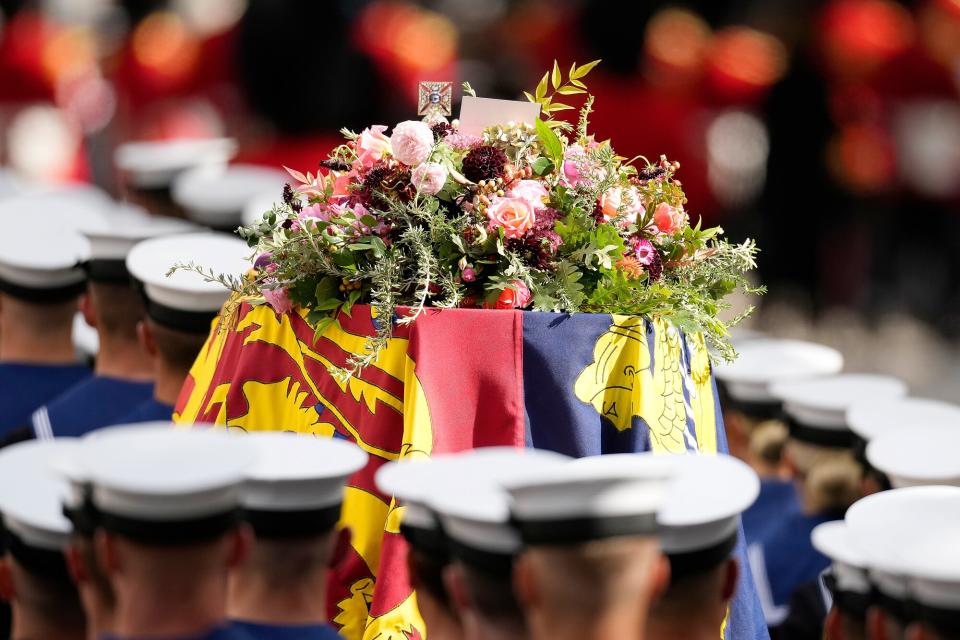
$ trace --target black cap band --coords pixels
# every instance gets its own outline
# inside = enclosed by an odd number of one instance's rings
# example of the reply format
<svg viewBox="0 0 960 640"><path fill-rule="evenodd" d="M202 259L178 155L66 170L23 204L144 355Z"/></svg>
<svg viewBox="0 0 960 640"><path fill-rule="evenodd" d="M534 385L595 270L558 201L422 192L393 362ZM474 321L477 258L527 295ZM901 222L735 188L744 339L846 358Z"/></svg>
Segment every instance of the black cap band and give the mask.
<svg viewBox="0 0 960 640"><path fill-rule="evenodd" d="M94 258L87 261L83 266L89 280L95 282L114 284L129 284L130 280L130 274L126 267L125 260L121 259Z"/></svg>
<svg viewBox="0 0 960 640"><path fill-rule="evenodd" d="M866 618L867 611L871 603L871 597L869 593L860 593L852 591L839 589L836 577L831 569L823 574L824 583L831 594L834 605L842 612L846 615L857 620L862 621Z"/></svg>
<svg viewBox="0 0 960 640"><path fill-rule="evenodd" d="M204 311L198 312L177 309L160 304L145 298L145 307L147 316L156 323L171 329L188 333L206 335L210 330L211 323L218 313L217 311L208 312Z"/></svg>
<svg viewBox="0 0 960 640"><path fill-rule="evenodd" d="M527 521L514 519L514 524L519 531L524 542L530 545L569 545L622 536L655 536L658 532L655 513L647 513L623 516L574 518L558 520L537 520Z"/></svg>
<svg viewBox="0 0 960 640"><path fill-rule="evenodd" d="M177 546L211 541L221 536L237 525L241 520L241 511L237 507L224 512L199 518L165 521L155 521L118 515L99 511L99 523L104 529L143 544L159 546Z"/></svg>
<svg viewBox="0 0 960 640"><path fill-rule="evenodd" d="M786 418L790 438L818 446L837 448L851 448L854 444L854 433L846 428L835 429L813 426L799 422L789 414Z"/></svg>
<svg viewBox="0 0 960 640"><path fill-rule="evenodd" d="M942 607L937 607L916 602L911 602L910 609L912 614L911 621L918 620L934 628L940 633L950 637L955 637L960 635L960 607L951 609Z"/></svg>
<svg viewBox="0 0 960 640"><path fill-rule="evenodd" d="M17 535L6 529L4 535L7 550L19 565L31 573L69 583L71 581L64 553L60 550L44 549L30 545Z"/></svg>
<svg viewBox="0 0 960 640"><path fill-rule="evenodd" d="M508 578L512 575L515 555L507 553L501 553L478 549L474 547L452 539L448 539L448 546L450 553L453 557L476 570L498 578Z"/></svg>
<svg viewBox="0 0 960 640"><path fill-rule="evenodd" d="M244 518L252 527L257 538L293 538L317 536L331 532L340 518L342 504L338 504L328 507L309 510L285 511L275 511L255 509L244 509L243 514Z"/></svg>
<svg viewBox="0 0 960 640"><path fill-rule="evenodd" d="M667 556L670 563L671 576L682 577L703 573L715 568L729 558L736 545L738 538L737 532L716 544L706 548L689 552L675 553L668 553Z"/></svg>
<svg viewBox="0 0 960 640"><path fill-rule="evenodd" d="M878 589L874 588L869 597L871 605L877 606L901 624L904 625L912 621L911 609L911 605L902 599L889 596Z"/></svg>
<svg viewBox="0 0 960 640"><path fill-rule="evenodd" d="M92 537L99 524L99 515L88 491L87 495L84 497L83 502L79 507L69 507L64 505L62 509L64 516L71 522L75 534L86 537Z"/></svg>
<svg viewBox="0 0 960 640"><path fill-rule="evenodd" d="M758 420L782 419L782 404L778 401L749 401L736 399L728 392L724 402L727 409L739 412L751 418Z"/></svg>
<svg viewBox="0 0 960 640"><path fill-rule="evenodd" d="M46 288L26 287L13 283L0 277L0 292L21 300L28 302L42 304L52 304L71 301L85 292L86 288L86 280L64 286Z"/></svg>
<svg viewBox="0 0 960 640"><path fill-rule="evenodd" d="M442 531L438 528L429 528L406 524L401 524L400 531L410 545L412 547L425 554L444 561L448 558L448 549L446 539Z"/></svg>

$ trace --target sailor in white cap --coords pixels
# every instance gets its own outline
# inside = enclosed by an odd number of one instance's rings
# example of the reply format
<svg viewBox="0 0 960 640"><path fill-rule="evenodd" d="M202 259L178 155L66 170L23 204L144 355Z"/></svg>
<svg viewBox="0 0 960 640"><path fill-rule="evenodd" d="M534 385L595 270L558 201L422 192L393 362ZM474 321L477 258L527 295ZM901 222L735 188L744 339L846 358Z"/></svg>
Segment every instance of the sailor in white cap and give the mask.
<svg viewBox="0 0 960 640"><path fill-rule="evenodd" d="M511 513L526 548L516 561L515 588L526 614L532 640L559 640L587 638L616 638L620 640L644 639L649 606L668 584L670 566L659 550L657 515L666 498L673 466L666 456L595 456L509 480L505 485L512 498Z"/></svg>
<svg viewBox="0 0 960 640"><path fill-rule="evenodd" d="M65 229L33 225L31 220L43 213L20 211L21 218L4 219L6 244L0 254L0 408L0 439L8 437L11 431L29 424L31 412L89 375L89 369L77 362L72 341L72 321L87 279L81 265L89 258L89 243L81 234Z"/></svg>
<svg viewBox="0 0 960 640"><path fill-rule="evenodd" d="M872 587L871 603L867 615L867 637L871 640L906 639L905 630L914 617L913 601L915 597L910 585L911 563L907 560L910 550L936 532L950 533L960 531L960 487L924 486L890 490L871 495L855 503L847 512L846 519L852 539L864 557ZM952 537L943 539L955 544L956 533ZM940 585L941 596L947 592Z"/></svg>
<svg viewBox="0 0 960 640"><path fill-rule="evenodd" d="M436 481L429 488L429 506L439 519L451 558L445 573L445 584L462 622L464 640L522 640L528 637L524 615L512 588L514 560L522 548L521 537L510 521L510 499L501 484L511 478L566 463L570 458L553 452L513 447L484 447L456 454L454 464L440 465Z"/></svg>
<svg viewBox="0 0 960 640"><path fill-rule="evenodd" d="M795 340L761 338L746 342L738 347L739 357L735 362L716 365L715 376L724 388L724 420L731 453L751 464L761 478L761 489L757 501L742 515L746 542L750 544L762 538L783 514L799 512L800 506L796 486L783 464L782 455L788 431L782 421L782 403L771 391L772 385L779 382L802 380L839 372L843 364L842 355L834 349L814 343Z"/></svg>
<svg viewBox="0 0 960 640"><path fill-rule="evenodd" d="M812 531L812 542L815 548L830 559L830 569L822 575L823 591L818 587L822 609L819 613L827 612L825 616L820 614L817 622L821 622L822 632L815 633L816 637L824 637L830 640L864 640L866 636L866 615L871 599L871 589L865 557L853 538L848 525L844 520L820 524Z"/></svg>
<svg viewBox="0 0 960 640"><path fill-rule="evenodd" d="M241 521L241 486L247 469L256 462L256 450L246 438L223 430L177 429L170 423L105 428L85 437L77 459L92 481L91 503L97 514L97 554L117 596L113 634L102 637L126 639L151 637L220 640L249 637L244 631L230 627L225 618L228 572L243 562L252 543L248 526Z"/></svg>
<svg viewBox="0 0 960 640"><path fill-rule="evenodd" d="M730 456L686 455L670 459L676 466L667 499L657 516L661 549L670 562L670 585L661 597L651 607L647 630L648 638L716 639L728 615L729 607L740 580L749 580L749 575L741 572L733 553L739 541L740 515L758 496L760 483L756 473L744 463Z"/></svg>
<svg viewBox="0 0 960 640"><path fill-rule="evenodd" d="M52 463L55 473L69 484L69 490L62 499L62 511L73 527L66 552L71 575L77 587L86 617L89 638L96 638L113 631L116 600L114 592L109 580L96 556L95 536L98 526L97 514L92 504L92 488L90 476L78 459L78 447L53 456ZM41 441L48 444L74 441L73 437L58 437L52 440Z"/></svg>
<svg viewBox="0 0 960 640"><path fill-rule="evenodd" d="M56 474L51 463L52 456L67 453L79 445L74 439L63 439L56 442L25 442L12 445L0 453L0 510L7 552L0 564L0 595L12 605L12 640L80 640L87 637L87 626L77 591L71 579L64 553L71 533L71 525L61 512L61 503L68 490L66 482Z"/></svg>
<svg viewBox="0 0 960 640"><path fill-rule="evenodd" d="M246 471L242 494L244 518L252 527L255 540L249 559L231 572L228 596L228 614L234 624L256 638L299 638L305 640L332 640L341 637L327 622L326 583L336 541L335 525L340 519L345 484L350 476L365 466L368 456L361 448L345 440L301 435L282 432L253 432L245 438L257 449L259 460Z"/></svg>
<svg viewBox="0 0 960 640"><path fill-rule="evenodd" d="M943 485L960 486L960 423L952 426L919 426L903 431L890 431L874 439L867 445L866 456L872 466L889 478L892 488L927 485Z"/></svg>
<svg viewBox="0 0 960 640"><path fill-rule="evenodd" d="M444 584L444 571L450 560L448 549L438 519L428 505L429 488L435 485L438 470L451 456L435 456L431 458L407 458L385 464L376 472L375 481L378 489L393 500L391 509L403 509L400 529L409 547L407 562L411 586L416 590L417 604L431 637L437 640L459 640L463 633L462 624Z"/></svg>
<svg viewBox="0 0 960 640"><path fill-rule="evenodd" d="M135 422L171 419L178 396L190 369L209 333L212 322L231 293L223 284L208 279L196 272L182 269L170 274L171 269L177 264L201 264L215 273L240 278L250 268L249 249L243 241L220 234L196 233L150 239L137 244L127 255L126 267L142 291L146 307L146 318L139 326L139 337L153 361L155 383L153 397L120 418L119 422Z"/></svg>
<svg viewBox="0 0 960 640"><path fill-rule="evenodd" d="M114 163L122 177L121 182L129 199L153 212L168 216L183 217L183 212L176 206L171 197L171 188L174 181L180 174L197 167L222 167L236 154L237 142L228 138L208 138L190 139L182 138L169 140L150 140L126 142L118 146L114 155Z"/></svg>
<svg viewBox="0 0 960 640"><path fill-rule="evenodd" d="M255 165L234 164L227 166L201 167L184 173L177 177L173 184L173 199L185 212L189 219L217 230L233 231L244 222L243 215L247 204L266 195L273 198L272 202L281 202L284 185L292 180L286 172ZM269 209L269 204L260 214Z"/></svg>
<svg viewBox="0 0 960 640"><path fill-rule="evenodd" d="M951 526L935 526L930 530L919 535L903 553L904 565L908 573L908 588L911 598L913 613L913 620L905 636L910 640L960 640L960 547L956 544L960 536L960 529L955 524Z"/></svg>
<svg viewBox="0 0 960 640"><path fill-rule="evenodd" d="M877 397L852 406L848 412L848 421L856 437L855 452L866 470L864 493L868 494L891 488L890 478L873 464L867 455L868 446L872 441L883 439L886 443L880 446L881 458L888 459L885 452L897 448L901 441L908 447L916 445L917 437L913 431L919 427L940 427L960 430L960 406L929 399L910 397L897 398ZM896 454L893 459L906 460L910 458Z"/></svg>
<svg viewBox="0 0 960 640"><path fill-rule="evenodd" d="M775 627L786 617L791 596L801 585L815 580L829 564L829 559L813 548L810 538L813 528L821 523L842 518L847 508L860 497L862 469L853 456L854 437L846 421L846 410L857 402L881 395L890 397L905 396L907 387L900 381L886 376L859 374L841 374L812 380L776 383L771 392L783 401L789 434L785 455L795 474L801 497L802 510L780 519L751 550L750 562L768 624Z"/></svg>
<svg viewBox="0 0 960 640"><path fill-rule="evenodd" d="M118 419L153 397L154 363L138 339L137 326L143 319L144 309L141 295L131 284L125 261L128 254L137 243L145 239L195 231L197 227L179 220L155 217L127 208L117 207L107 212L105 226L82 229L91 246L91 255L85 266L88 278L87 293L81 300L81 310L88 324L97 330L99 347L92 376L75 385L33 413L30 436L42 438L67 435L78 437L92 430L115 423Z"/></svg>

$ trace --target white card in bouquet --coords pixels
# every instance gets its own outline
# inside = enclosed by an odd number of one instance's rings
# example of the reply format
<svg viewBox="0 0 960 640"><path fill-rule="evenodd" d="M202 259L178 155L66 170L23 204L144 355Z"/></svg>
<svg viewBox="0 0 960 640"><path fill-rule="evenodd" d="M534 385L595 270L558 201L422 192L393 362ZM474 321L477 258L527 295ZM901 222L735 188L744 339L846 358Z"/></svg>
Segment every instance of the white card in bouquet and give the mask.
<svg viewBox="0 0 960 640"><path fill-rule="evenodd" d="M498 124L504 124L508 122L525 123L533 125L540 112L540 104L526 101L516 101L463 96L461 104L459 123L459 131L464 134L475 135L480 135L486 127Z"/></svg>

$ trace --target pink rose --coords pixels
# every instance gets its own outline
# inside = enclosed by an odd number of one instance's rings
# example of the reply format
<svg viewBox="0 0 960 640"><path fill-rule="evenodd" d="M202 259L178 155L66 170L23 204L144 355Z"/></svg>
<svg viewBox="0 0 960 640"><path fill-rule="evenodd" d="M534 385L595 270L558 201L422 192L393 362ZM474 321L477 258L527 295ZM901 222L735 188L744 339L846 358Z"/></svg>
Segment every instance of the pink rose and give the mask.
<svg viewBox="0 0 960 640"><path fill-rule="evenodd" d="M523 236L531 229L536 219L534 210L526 200L520 198L506 197L499 197L492 200L486 211L492 229L503 228L506 237L515 239Z"/></svg>
<svg viewBox="0 0 960 640"><path fill-rule="evenodd" d="M518 198L526 201L531 207L535 211L544 207L544 199L548 197L548 192L544 186L539 182L535 180L521 180L512 187L507 195L511 197Z"/></svg>
<svg viewBox="0 0 960 640"><path fill-rule="evenodd" d="M415 166L424 163L428 158L433 148L434 138L431 128L424 122L411 120L402 122L396 125L390 138L390 144L394 157L409 166Z"/></svg>
<svg viewBox="0 0 960 640"><path fill-rule="evenodd" d="M600 203L602 214L605 221L610 221L619 216L623 216L625 223L635 223L639 215L643 210L642 198L636 188L611 187L601 195Z"/></svg>
<svg viewBox="0 0 960 640"><path fill-rule="evenodd" d="M564 180L569 185L573 187L584 186L591 186L595 178L603 179L607 173L596 165L595 161L588 156L584 148L578 144L568 146L564 153L564 160L561 168ZM590 149L598 145L594 142L590 142Z"/></svg>
<svg viewBox="0 0 960 640"><path fill-rule="evenodd" d="M290 299L286 288L282 287L278 287L272 289L262 288L262 294L269 305L273 308L275 312L283 314L291 312L293 308L293 303Z"/></svg>
<svg viewBox="0 0 960 640"><path fill-rule="evenodd" d="M497 309L522 309L528 305L532 297L529 289L523 281L519 280L514 280L511 285L503 290L493 306Z"/></svg>
<svg viewBox="0 0 960 640"><path fill-rule="evenodd" d="M330 175L334 180L334 188L331 197L336 198L342 198L349 197L351 194L349 187L351 183L351 175L347 173L331 172Z"/></svg>
<svg viewBox="0 0 960 640"><path fill-rule="evenodd" d="M357 163L364 168L369 168L391 151L390 140L384 133L388 127L382 125L375 125L363 130L356 140Z"/></svg>
<svg viewBox="0 0 960 640"><path fill-rule="evenodd" d="M427 195L434 195L442 189L446 181L448 175L448 171L446 167L439 163L429 162L425 162L414 169L411 175L411 182L418 191Z"/></svg>
<svg viewBox="0 0 960 640"><path fill-rule="evenodd" d="M653 219L654 223L661 232L667 234L672 234L681 228L686 223L686 215L682 208L677 208L665 203L661 203L655 208Z"/></svg>

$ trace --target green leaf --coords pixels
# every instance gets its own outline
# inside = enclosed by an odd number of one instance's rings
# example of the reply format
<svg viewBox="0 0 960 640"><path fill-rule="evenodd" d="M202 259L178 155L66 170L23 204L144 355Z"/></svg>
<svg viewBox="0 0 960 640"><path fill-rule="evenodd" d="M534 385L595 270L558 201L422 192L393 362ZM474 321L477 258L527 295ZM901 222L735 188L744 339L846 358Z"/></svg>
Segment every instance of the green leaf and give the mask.
<svg viewBox="0 0 960 640"><path fill-rule="evenodd" d="M562 95L570 95L583 94L587 92L583 89L574 87L567 85L569 86L564 86L558 89L557 92Z"/></svg>
<svg viewBox="0 0 960 640"><path fill-rule="evenodd" d="M368 243L364 242L358 242L347 245L347 248L351 251L364 251L372 249L372 245Z"/></svg>
<svg viewBox="0 0 960 640"><path fill-rule="evenodd" d="M535 91L536 101L541 101L546 95L548 87L548 78L549 74L545 73L540 81L537 86Z"/></svg>
<svg viewBox="0 0 960 640"><path fill-rule="evenodd" d="M552 103L550 106L550 112L557 111L568 110L574 108L571 106L566 104L560 103Z"/></svg>
<svg viewBox="0 0 960 640"><path fill-rule="evenodd" d="M553 162L549 158L541 156L534 161L531 166L534 173L538 176L543 176L548 174L556 168Z"/></svg>
<svg viewBox="0 0 960 640"><path fill-rule="evenodd" d="M339 299L328 299L323 301L319 301L314 305L314 309L321 310L331 310L339 308L342 305L343 301Z"/></svg>
<svg viewBox="0 0 960 640"><path fill-rule="evenodd" d="M364 215L360 218L360 222L364 225L368 227L374 227L377 223L377 219L373 216L368 214Z"/></svg>
<svg viewBox="0 0 960 640"><path fill-rule="evenodd" d="M537 102L537 100L534 95L533 95L526 91L524 91L524 94L526 98L527 98L529 102Z"/></svg>
<svg viewBox="0 0 960 640"><path fill-rule="evenodd" d="M317 285L315 291L316 300L321 301L327 300L333 298L337 298L339 291L340 280L333 276L326 276Z"/></svg>
<svg viewBox="0 0 960 640"><path fill-rule="evenodd" d="M574 79L570 78L570 84L582 89L587 89L587 88L586 84L579 80Z"/></svg>
<svg viewBox="0 0 960 640"><path fill-rule="evenodd" d="M315 335L320 338L325 332L335 321L334 317L327 315L325 315L316 321L317 322L312 323L315 329ZM308 315L308 323L310 320L310 316L313 312Z"/></svg>
<svg viewBox="0 0 960 640"><path fill-rule="evenodd" d="M354 256L349 252L341 252L332 253L332 259L335 264L341 267L355 267L356 264Z"/></svg>
<svg viewBox="0 0 960 640"><path fill-rule="evenodd" d="M554 60L553 68L552 73L551 82L555 90L559 89L561 83L562 77L561 73L556 60Z"/></svg>
<svg viewBox="0 0 960 640"><path fill-rule="evenodd" d="M549 157L553 162L555 166L559 166L562 162L563 156L563 145L559 138L540 118L535 119L535 125L538 136L546 151Z"/></svg>
<svg viewBox="0 0 960 640"><path fill-rule="evenodd" d="M579 79L584 77L594 68L601 62L601 58L593 61L583 65L578 68L575 74L571 74L571 79Z"/></svg>
<svg viewBox="0 0 960 640"><path fill-rule="evenodd" d="M370 240L374 254L378 258L382 257L386 254L387 250L386 245L380 237L376 236L372 236Z"/></svg>

